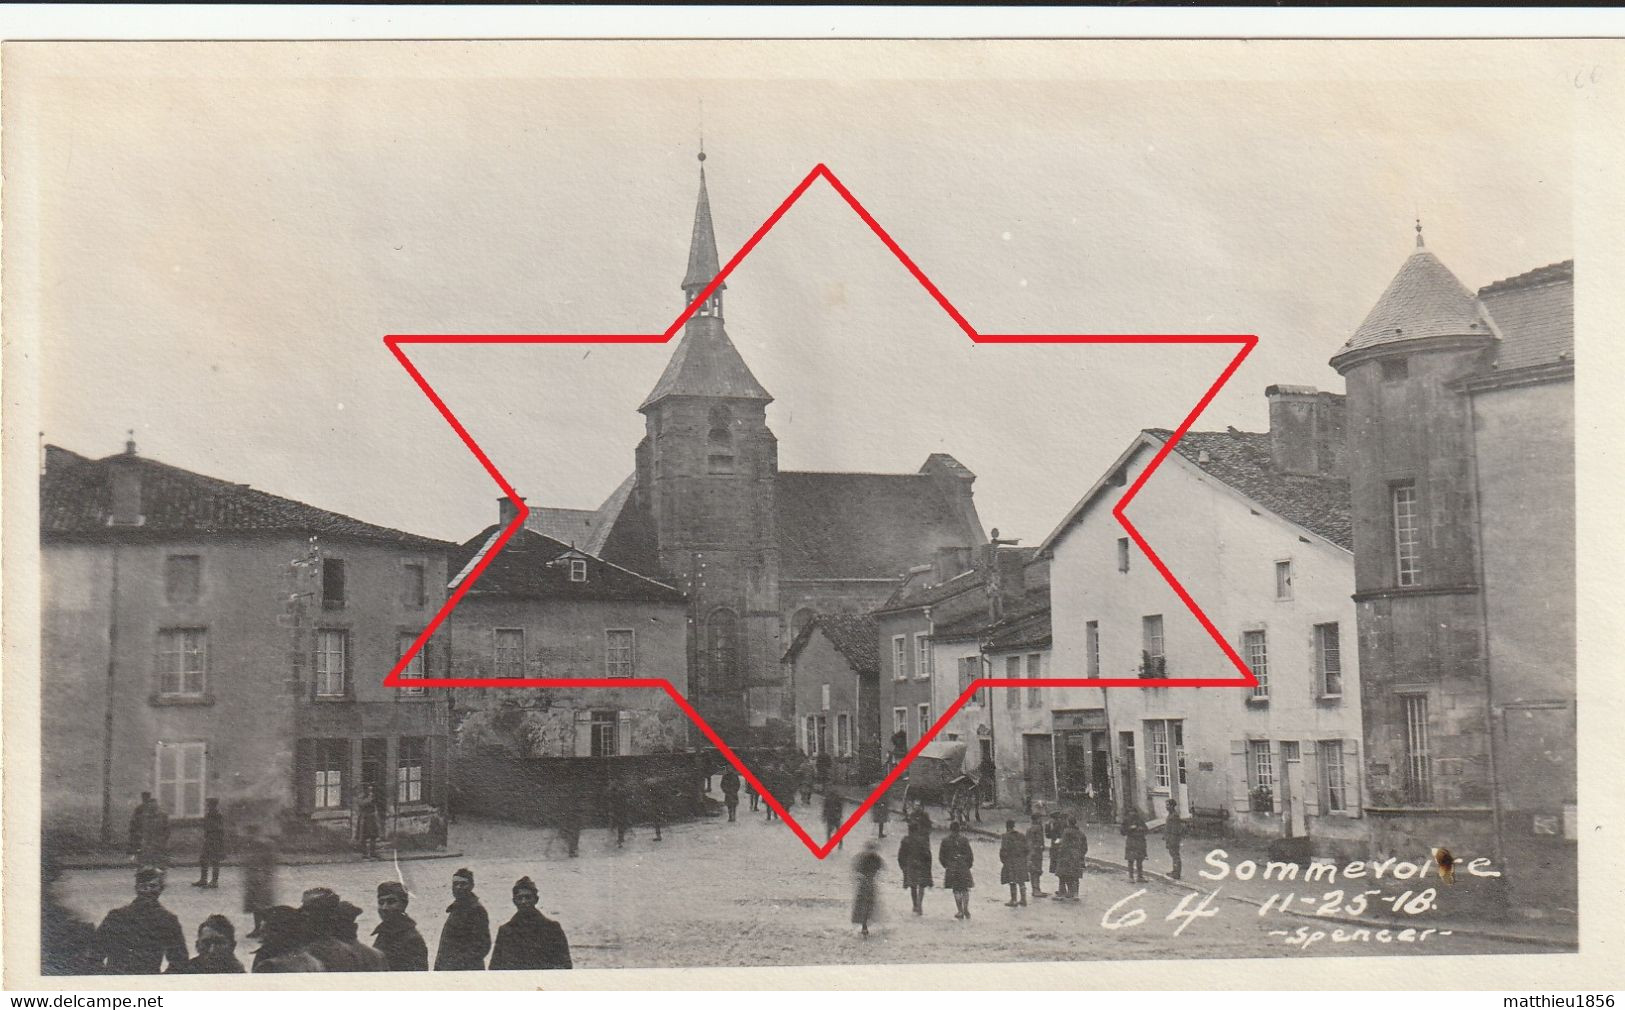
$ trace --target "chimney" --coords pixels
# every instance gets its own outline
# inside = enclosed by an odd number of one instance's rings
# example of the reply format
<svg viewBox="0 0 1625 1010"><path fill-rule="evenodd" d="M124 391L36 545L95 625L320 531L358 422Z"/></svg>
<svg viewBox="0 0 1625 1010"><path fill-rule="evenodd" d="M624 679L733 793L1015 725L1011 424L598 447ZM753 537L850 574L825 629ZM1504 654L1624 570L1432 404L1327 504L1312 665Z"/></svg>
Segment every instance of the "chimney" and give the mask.
<svg viewBox="0 0 1625 1010"><path fill-rule="evenodd" d="M1310 386L1271 385L1265 390L1270 412L1270 443L1272 463L1279 472L1294 475L1346 477L1346 397L1341 394L1319 391Z"/></svg>
<svg viewBox="0 0 1625 1010"><path fill-rule="evenodd" d="M126 443L125 452L109 461L110 477L110 525L137 526L143 524L140 465L132 432Z"/></svg>
<svg viewBox="0 0 1625 1010"><path fill-rule="evenodd" d="M512 522L518 514L518 505L526 501L522 496L516 500L505 496L499 498L499 525L505 528Z"/></svg>

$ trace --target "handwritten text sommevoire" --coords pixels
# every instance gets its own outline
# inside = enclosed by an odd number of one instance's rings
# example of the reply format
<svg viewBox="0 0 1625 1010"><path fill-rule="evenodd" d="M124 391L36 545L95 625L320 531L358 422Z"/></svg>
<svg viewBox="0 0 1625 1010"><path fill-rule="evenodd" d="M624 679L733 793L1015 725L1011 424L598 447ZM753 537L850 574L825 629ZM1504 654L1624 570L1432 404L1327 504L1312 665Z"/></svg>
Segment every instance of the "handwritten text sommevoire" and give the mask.
<svg viewBox="0 0 1625 1010"><path fill-rule="evenodd" d="M1301 873L1304 881L1334 883L1340 880L1391 878L1401 880L1423 877L1436 865L1432 856L1419 861L1404 861L1396 857L1349 862L1344 864L1317 862L1302 866L1293 862L1266 861L1261 865L1255 860L1247 859L1232 863L1228 851L1214 848L1206 854L1199 877L1211 881L1260 879L1289 881L1298 880ZM1478 877L1501 877L1501 872L1492 868L1491 859L1480 857L1465 860L1467 874ZM1460 866L1464 861L1458 858L1455 865Z"/></svg>

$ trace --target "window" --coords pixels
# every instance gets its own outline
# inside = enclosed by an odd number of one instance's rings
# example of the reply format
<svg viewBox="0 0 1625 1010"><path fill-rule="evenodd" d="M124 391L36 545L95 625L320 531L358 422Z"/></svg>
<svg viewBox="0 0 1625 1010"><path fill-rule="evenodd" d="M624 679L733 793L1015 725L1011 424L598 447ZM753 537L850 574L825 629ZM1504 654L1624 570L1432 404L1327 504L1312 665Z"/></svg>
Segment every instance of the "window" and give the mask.
<svg viewBox="0 0 1625 1010"><path fill-rule="evenodd" d="M206 630L198 628L164 629L159 632L157 665L158 669L158 690L161 695L173 697L202 697L205 692L206 646Z"/></svg>
<svg viewBox="0 0 1625 1010"><path fill-rule="evenodd" d="M525 671L525 646L523 629L494 628L494 676L498 678L523 678Z"/></svg>
<svg viewBox="0 0 1625 1010"><path fill-rule="evenodd" d="M165 559L165 601L172 604L195 603L200 597L200 581L201 559L199 555L171 555Z"/></svg>
<svg viewBox="0 0 1625 1010"><path fill-rule="evenodd" d="M1267 642L1266 632L1261 630L1243 632L1243 657L1257 682L1250 697L1257 699L1268 699L1269 693Z"/></svg>
<svg viewBox="0 0 1625 1010"><path fill-rule="evenodd" d="M896 707L892 709L892 734L895 736L900 733L906 734L907 730L907 711L906 707Z"/></svg>
<svg viewBox="0 0 1625 1010"><path fill-rule="evenodd" d="M1266 740L1253 740L1248 742L1249 760L1249 771L1251 778L1252 799L1251 807L1255 812L1274 813L1275 778L1273 757L1270 742Z"/></svg>
<svg viewBox="0 0 1625 1010"><path fill-rule="evenodd" d="M587 577L588 569L586 560L577 558L569 560L570 574L569 578L572 583L583 583L587 581Z"/></svg>
<svg viewBox="0 0 1625 1010"><path fill-rule="evenodd" d="M345 606L345 563L343 559L330 557L322 559L321 566L322 588L322 605L324 609L339 609Z"/></svg>
<svg viewBox="0 0 1625 1010"><path fill-rule="evenodd" d="M1406 481L1391 486L1396 573L1398 586L1414 586L1420 583L1421 572L1418 518L1418 499L1414 482Z"/></svg>
<svg viewBox="0 0 1625 1010"><path fill-rule="evenodd" d="M422 680L425 675L425 666L424 657L428 647L426 642L424 648L417 652L400 672L400 680ZM397 658L404 656L411 650L417 635L409 632L399 634ZM417 697L425 695L425 689L421 686L403 687L397 689L401 696Z"/></svg>
<svg viewBox="0 0 1625 1010"><path fill-rule="evenodd" d="M805 744L804 748L807 754L815 757L819 754L827 752L827 716L820 714L806 716L805 724Z"/></svg>
<svg viewBox="0 0 1625 1010"><path fill-rule="evenodd" d="M917 737L923 740L931 729L931 705L927 703L920 703L917 707L918 730Z"/></svg>
<svg viewBox="0 0 1625 1010"><path fill-rule="evenodd" d="M928 635L916 633L914 637L915 651L915 679L928 679L933 671L933 664L931 642Z"/></svg>
<svg viewBox="0 0 1625 1010"><path fill-rule="evenodd" d="M633 677L635 669L635 644L634 631L630 629L607 629L605 633L606 639L606 677Z"/></svg>
<svg viewBox="0 0 1625 1010"><path fill-rule="evenodd" d="M1281 602L1293 599L1292 582L1292 562L1288 560L1275 562L1275 598Z"/></svg>
<svg viewBox="0 0 1625 1010"><path fill-rule="evenodd" d="M1130 552L1129 548L1130 542L1127 537L1117 539L1117 564L1119 572L1128 572L1130 564Z"/></svg>
<svg viewBox="0 0 1625 1010"><path fill-rule="evenodd" d="M1166 666L1164 646L1163 618L1161 614L1142 616L1142 657L1141 678L1158 678L1166 676Z"/></svg>
<svg viewBox="0 0 1625 1010"><path fill-rule="evenodd" d="M1005 660L1005 678L1011 681L1015 681L1021 677L1021 656L1008 656ZM1013 683L1006 688L1007 709L1018 709L1020 705L1020 698L1021 690L1020 686Z"/></svg>
<svg viewBox="0 0 1625 1010"><path fill-rule="evenodd" d="M1088 621L1085 626L1086 638L1086 674L1088 678L1100 678L1100 638L1098 621Z"/></svg>
<svg viewBox="0 0 1625 1010"><path fill-rule="evenodd" d="M346 774L350 753L350 741L342 739L325 739L313 741L313 806L317 809L341 809L344 805L344 790Z"/></svg>
<svg viewBox="0 0 1625 1010"><path fill-rule="evenodd" d="M1321 697L1341 697L1340 627L1337 622L1314 625L1314 639L1317 691Z"/></svg>
<svg viewBox="0 0 1625 1010"><path fill-rule="evenodd" d="M719 609L712 614L707 623L709 653L710 685L711 689L725 689L734 685L738 678L737 661L737 618L733 610Z"/></svg>
<svg viewBox="0 0 1625 1010"><path fill-rule="evenodd" d="M1432 801L1431 776L1431 765L1429 751L1429 723L1427 699L1425 695L1401 695L1405 713L1405 784L1407 801L1414 803L1426 803Z"/></svg>
<svg viewBox="0 0 1625 1010"><path fill-rule="evenodd" d="M894 680L906 680L908 675L907 664L906 641L905 636L893 636L892 643L892 659L894 670Z"/></svg>
<svg viewBox="0 0 1625 1010"><path fill-rule="evenodd" d="M1036 681L1041 677L1042 654L1028 654L1026 663L1027 676L1030 681ZM1028 708L1034 708L1039 707L1041 700L1041 692L1037 686L1028 686Z"/></svg>
<svg viewBox="0 0 1625 1010"><path fill-rule="evenodd" d="M851 757L853 753L853 747L850 716L847 712L837 713L836 756Z"/></svg>
<svg viewBox="0 0 1625 1010"><path fill-rule="evenodd" d="M961 694L969 690L971 684L981 677L981 661L979 655L965 656L958 659L959 685ZM985 700L982 696L986 691L979 690L969 697L968 705L979 706L984 704Z"/></svg>
<svg viewBox="0 0 1625 1010"><path fill-rule="evenodd" d="M1150 750L1152 785L1154 789L1166 790L1170 788L1171 778L1171 767L1168 728L1166 720L1147 721L1146 727Z"/></svg>
<svg viewBox="0 0 1625 1010"><path fill-rule="evenodd" d="M615 756L619 753L617 731L619 716L617 711L595 711L591 712L590 735L590 756L595 758Z"/></svg>
<svg viewBox="0 0 1625 1010"><path fill-rule="evenodd" d="M315 669L315 687L317 696L327 698L342 698L348 695L347 665L348 661L348 632L340 629L318 629Z"/></svg>
<svg viewBox="0 0 1625 1010"><path fill-rule="evenodd" d="M396 803L418 803L424 800L425 742L423 738L401 737L398 742L396 774Z"/></svg>
<svg viewBox="0 0 1625 1010"><path fill-rule="evenodd" d="M828 711L830 707L830 685L826 683L821 685L821 707L824 711Z"/></svg>
<svg viewBox="0 0 1625 1010"><path fill-rule="evenodd" d="M1347 811L1347 798L1345 784L1342 740L1330 740L1317 743L1322 809L1329 813L1343 813Z"/></svg>
<svg viewBox="0 0 1625 1010"><path fill-rule="evenodd" d="M1406 379L1408 375L1408 358L1401 357L1387 359L1381 362L1381 376L1384 381L1396 381Z"/></svg>
<svg viewBox="0 0 1625 1010"><path fill-rule="evenodd" d="M402 565L401 605L411 608L423 607L427 599L425 566L421 563L409 562Z"/></svg>
<svg viewBox="0 0 1625 1010"><path fill-rule="evenodd" d="M172 818L201 818L204 813L205 772L206 766L206 744L202 742L169 743L160 741L157 745L155 760L155 795L161 809Z"/></svg>

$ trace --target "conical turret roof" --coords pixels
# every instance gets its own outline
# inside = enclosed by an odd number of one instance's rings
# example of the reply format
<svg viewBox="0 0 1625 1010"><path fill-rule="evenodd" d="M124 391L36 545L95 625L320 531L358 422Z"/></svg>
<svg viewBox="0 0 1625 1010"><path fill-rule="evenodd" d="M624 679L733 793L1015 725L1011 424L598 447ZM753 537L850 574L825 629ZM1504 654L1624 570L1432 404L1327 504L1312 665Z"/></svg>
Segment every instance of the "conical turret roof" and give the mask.
<svg viewBox="0 0 1625 1010"><path fill-rule="evenodd" d="M693 227L687 270L681 286L693 298L720 273L720 265L713 225L703 165L700 170L700 186ZM717 290L723 290L727 285L721 284Z"/></svg>
<svg viewBox="0 0 1625 1010"><path fill-rule="evenodd" d="M1493 325L1478 299L1438 258L1425 248L1419 248L1406 261L1360 326L1333 360L1359 350L1431 337L1450 336L1494 336Z"/></svg>

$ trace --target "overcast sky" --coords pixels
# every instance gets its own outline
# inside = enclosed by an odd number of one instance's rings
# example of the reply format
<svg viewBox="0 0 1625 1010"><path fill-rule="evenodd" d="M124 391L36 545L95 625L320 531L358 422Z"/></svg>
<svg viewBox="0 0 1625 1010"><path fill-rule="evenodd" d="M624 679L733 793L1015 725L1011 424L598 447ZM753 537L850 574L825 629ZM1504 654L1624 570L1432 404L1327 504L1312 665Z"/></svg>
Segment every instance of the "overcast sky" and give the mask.
<svg viewBox="0 0 1625 1010"><path fill-rule="evenodd" d="M421 44L11 48L7 55L7 214L23 203L38 216L38 247L8 250L11 282L37 299L46 440L94 457L117 451L132 426L143 455L415 532L461 541L495 519L495 488L382 345L385 333L661 331L681 309L702 116L716 234L726 259L817 162L826 162L975 326L986 332L1254 332L1263 343L1197 427L1265 429L1264 386L1281 381L1342 390L1327 363L1410 253L1419 211L1429 246L1470 288L1572 256L1572 87L1482 79L1485 62L1457 49L1430 50L1429 72L1360 49L1098 44L1009 51L948 44L914 52L771 48L715 42L658 46ZM913 472L931 452L949 452L973 470L983 523L1036 544L1142 427L1174 427L1226 362L1230 349L973 346L830 190L817 185L728 280L726 328L775 403L768 410L784 469ZM593 508L630 472L643 421L635 409L658 377L672 346L417 348L413 357L517 488L534 504Z"/></svg>

